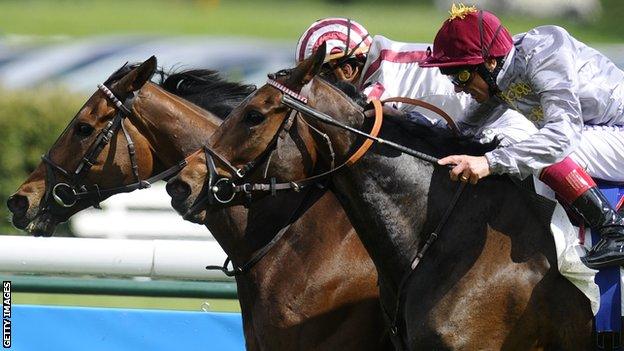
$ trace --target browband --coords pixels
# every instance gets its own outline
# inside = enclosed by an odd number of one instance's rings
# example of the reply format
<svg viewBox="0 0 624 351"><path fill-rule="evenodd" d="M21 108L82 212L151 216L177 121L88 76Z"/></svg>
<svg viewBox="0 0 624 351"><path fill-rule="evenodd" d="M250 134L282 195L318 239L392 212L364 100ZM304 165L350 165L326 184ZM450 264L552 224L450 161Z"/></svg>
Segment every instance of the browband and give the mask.
<svg viewBox="0 0 624 351"><path fill-rule="evenodd" d="M305 104L307 104L308 99L301 94L294 91L288 88L275 80L269 78L266 83L274 87L279 90L283 93L288 95Z"/></svg>

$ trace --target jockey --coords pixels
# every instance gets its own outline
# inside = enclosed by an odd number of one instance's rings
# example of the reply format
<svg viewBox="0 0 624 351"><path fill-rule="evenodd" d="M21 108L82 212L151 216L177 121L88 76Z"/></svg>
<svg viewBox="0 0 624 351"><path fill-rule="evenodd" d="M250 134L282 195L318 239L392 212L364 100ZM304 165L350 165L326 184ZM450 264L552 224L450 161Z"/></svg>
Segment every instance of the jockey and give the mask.
<svg viewBox="0 0 624 351"><path fill-rule="evenodd" d="M506 106L517 110L540 129L532 137L511 145L494 150L480 157L461 155L450 156L440 160L440 164L455 164L450 178L474 183L490 174L509 174L524 178L532 174L537 176L554 190L558 196L580 214L591 227L598 230L602 238L588 253L583 260L589 268L624 264L624 221L606 199L589 175L608 181L624 182L624 73L602 54L575 39L562 28L555 26L542 26L512 37L497 17L488 12L469 7L452 5L451 15L436 35L433 52L421 65L425 67L438 67L453 82L456 91L470 93L478 102Z"/></svg>
<svg viewBox="0 0 624 351"><path fill-rule="evenodd" d="M310 57L322 43L326 43L327 54L322 74L330 80L345 81L354 85L370 99L383 99L391 97L405 97L419 99L434 105L455 118L458 126L463 132L477 135L485 142L498 138L503 146L525 139L536 130L534 126L518 113L507 109L477 104L468 94L456 94L452 83L440 73L440 69L422 69L418 63L426 57L429 44L417 44L396 42L379 35L372 38L366 29L355 21L345 18L325 18L315 22L301 35L296 48L294 60L298 63ZM426 123L438 128L447 129L439 115L429 110L407 104L399 103L395 105L400 111L384 106L384 114L402 114L418 123ZM479 123L463 118L467 112L477 110L479 115L487 114L491 123Z"/></svg>

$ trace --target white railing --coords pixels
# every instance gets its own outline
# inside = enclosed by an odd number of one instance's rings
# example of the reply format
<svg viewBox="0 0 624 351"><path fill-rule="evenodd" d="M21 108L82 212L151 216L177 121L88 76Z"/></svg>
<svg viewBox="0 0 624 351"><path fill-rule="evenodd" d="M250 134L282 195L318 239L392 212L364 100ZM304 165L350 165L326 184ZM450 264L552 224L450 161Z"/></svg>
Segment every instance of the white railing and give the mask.
<svg viewBox="0 0 624 351"><path fill-rule="evenodd" d="M16 274L25 273L48 274L72 274L162 278L193 279L199 280L210 279L221 279L226 277L222 272L205 270L206 265L221 265L227 256L215 241L137 240L70 238L42 238L15 236L0 236L0 272Z"/></svg>
<svg viewBox="0 0 624 351"><path fill-rule="evenodd" d="M185 240L215 240L205 226L186 221L171 208L171 199L165 189L165 182L158 182L149 188L129 193L118 194L106 200L101 203L102 210L91 208L80 211L71 217L70 222L72 230L77 237L123 239L139 239L143 240L160 239Z"/></svg>

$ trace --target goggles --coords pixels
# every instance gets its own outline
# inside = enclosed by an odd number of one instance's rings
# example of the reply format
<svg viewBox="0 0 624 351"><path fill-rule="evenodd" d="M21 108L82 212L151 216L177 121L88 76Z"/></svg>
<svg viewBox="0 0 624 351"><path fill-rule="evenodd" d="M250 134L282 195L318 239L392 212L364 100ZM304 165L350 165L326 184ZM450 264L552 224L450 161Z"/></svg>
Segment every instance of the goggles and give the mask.
<svg viewBox="0 0 624 351"><path fill-rule="evenodd" d="M474 76L474 70L464 69L463 69L458 72L454 74L448 76L452 83L454 85L458 87L463 87L470 83Z"/></svg>

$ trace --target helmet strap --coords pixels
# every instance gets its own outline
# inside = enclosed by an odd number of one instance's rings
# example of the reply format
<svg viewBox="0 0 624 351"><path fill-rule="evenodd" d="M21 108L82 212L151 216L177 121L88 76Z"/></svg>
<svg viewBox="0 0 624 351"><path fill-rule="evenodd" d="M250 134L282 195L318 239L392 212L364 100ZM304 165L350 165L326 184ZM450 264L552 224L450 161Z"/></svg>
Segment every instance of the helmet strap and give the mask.
<svg viewBox="0 0 624 351"><path fill-rule="evenodd" d="M488 70L485 62L481 64L477 65L476 70L483 79L487 83L489 90L490 96L495 96L501 91L496 82L497 77L503 66L505 61L505 57L501 57L496 59L496 67L492 71Z"/></svg>
<svg viewBox="0 0 624 351"><path fill-rule="evenodd" d="M488 85L490 94L493 96L499 93L500 90L496 82L496 79L504 63L504 58L496 58L497 64L493 71L489 71L486 66L485 63L490 58L490 50L497 38L503 27L500 23L487 47L484 42L483 15L483 10L480 10L478 14L478 26L480 38L480 44L482 53L483 63L477 66L477 71Z"/></svg>
<svg viewBox="0 0 624 351"><path fill-rule="evenodd" d="M477 71L488 85L491 97L501 92L496 82L496 79L504 63L504 57L496 59L497 64L493 71L488 70L485 63L490 58L490 50L502 29L504 27L500 23L487 47L484 43L483 14L483 10L480 10L478 14L478 26L480 38L480 44L484 63L477 66Z"/></svg>
<svg viewBox="0 0 624 351"><path fill-rule="evenodd" d="M343 64L348 61L355 52L365 41L370 35L367 33L360 42L351 49L351 51L345 52L345 55L337 60L335 64L335 66L339 66ZM345 50L348 50L348 45L349 41L347 41L346 48Z"/></svg>
<svg viewBox="0 0 624 351"><path fill-rule="evenodd" d="M491 48L496 40L503 27L502 24L499 24L490 42L486 47L484 44L483 14L483 10L480 10L478 16L478 26L480 38L480 43L482 54L484 60L488 59L490 55L489 52Z"/></svg>

